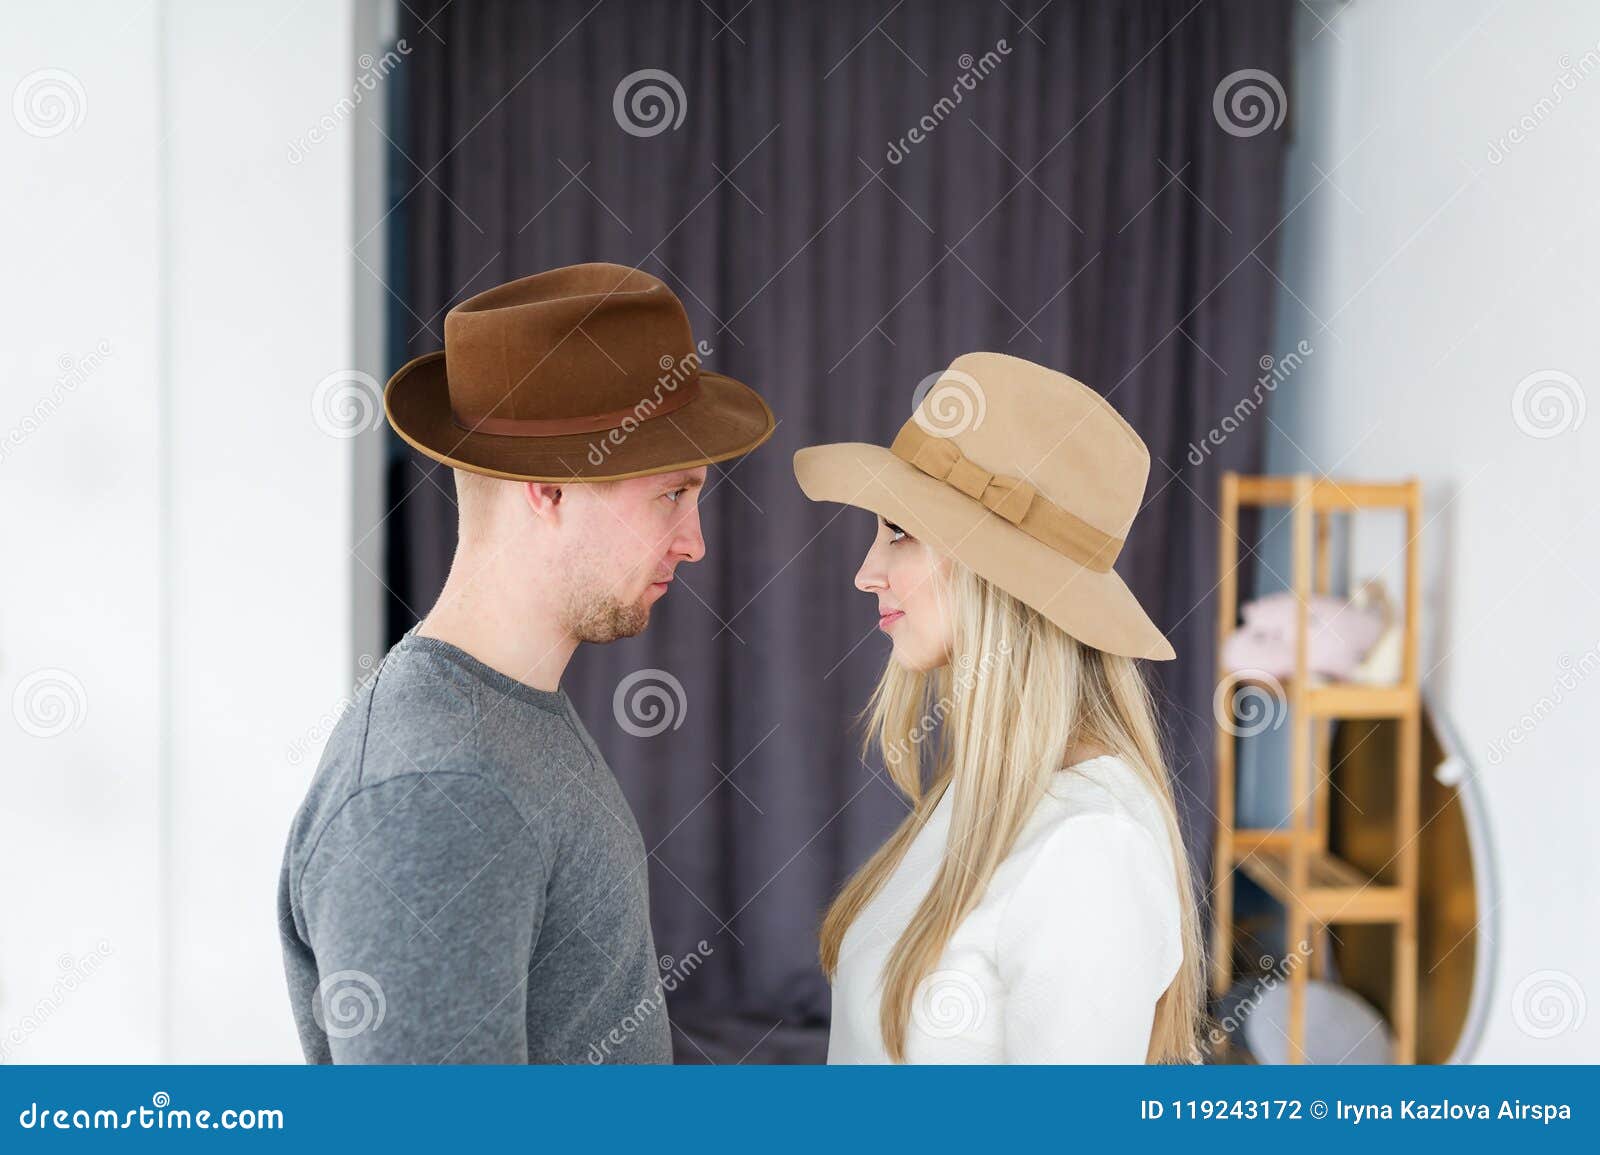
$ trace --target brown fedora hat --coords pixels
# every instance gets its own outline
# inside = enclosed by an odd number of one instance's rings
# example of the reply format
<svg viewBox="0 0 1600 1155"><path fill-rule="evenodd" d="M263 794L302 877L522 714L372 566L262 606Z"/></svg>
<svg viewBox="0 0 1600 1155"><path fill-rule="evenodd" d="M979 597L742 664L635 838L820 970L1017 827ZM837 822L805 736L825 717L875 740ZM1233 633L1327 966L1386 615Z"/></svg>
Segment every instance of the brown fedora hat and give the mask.
<svg viewBox="0 0 1600 1155"><path fill-rule="evenodd" d="M725 460L749 452L770 437L776 422L766 402L743 382L702 369L700 360L709 350L695 344L683 304L661 280L640 270L604 262L554 269L492 288L453 307L445 318L444 349L411 360L389 380L384 397L386 416L399 436L429 458L469 471L513 480L602 481L666 472Z"/></svg>
<svg viewBox="0 0 1600 1155"><path fill-rule="evenodd" d="M984 352L961 355L921 393L915 410L889 448L860 442L802 448L793 457L796 476L808 498L857 506L876 513L960 561L988 581L1037 610L1078 641L1111 654L1159 660L1173 659L1175 651L1112 568L1142 501L1149 470L1149 452L1135 431L1101 395L1065 374L1011 356Z"/></svg>

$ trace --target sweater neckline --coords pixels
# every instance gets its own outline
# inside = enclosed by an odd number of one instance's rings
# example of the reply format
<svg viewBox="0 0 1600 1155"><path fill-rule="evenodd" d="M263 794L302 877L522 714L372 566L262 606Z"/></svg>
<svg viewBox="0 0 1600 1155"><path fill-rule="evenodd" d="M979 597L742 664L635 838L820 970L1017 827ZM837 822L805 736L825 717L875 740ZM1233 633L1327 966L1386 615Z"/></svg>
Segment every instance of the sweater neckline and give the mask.
<svg viewBox="0 0 1600 1155"><path fill-rule="evenodd" d="M393 649L401 651L409 650L429 654L450 662L474 679L503 696L512 697L553 713L568 715L569 699L564 689L544 690L520 681L485 663L460 647L440 639L419 634L420 622L408 630Z"/></svg>

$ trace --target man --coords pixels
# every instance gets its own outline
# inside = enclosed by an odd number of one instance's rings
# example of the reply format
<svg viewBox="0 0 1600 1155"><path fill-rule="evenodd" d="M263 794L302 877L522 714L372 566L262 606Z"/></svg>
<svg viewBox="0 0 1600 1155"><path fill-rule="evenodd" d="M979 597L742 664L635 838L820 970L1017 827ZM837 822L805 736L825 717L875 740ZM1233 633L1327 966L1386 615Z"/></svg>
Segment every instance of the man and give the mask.
<svg viewBox="0 0 1600 1155"><path fill-rule="evenodd" d="M656 277L616 265L581 265L514 281L455 306L445 320L445 349L406 364L388 384L384 403L391 425L410 445L455 469L460 531L451 571L436 606L394 647L333 732L289 837L280 883L280 925L289 989L303 1050L313 1062L671 1062L670 1037L649 921L645 847L619 786L559 683L579 642L605 643L641 632L679 565L704 556L697 502L708 464L748 452L772 435L773 413L748 386L701 369L682 304Z"/></svg>

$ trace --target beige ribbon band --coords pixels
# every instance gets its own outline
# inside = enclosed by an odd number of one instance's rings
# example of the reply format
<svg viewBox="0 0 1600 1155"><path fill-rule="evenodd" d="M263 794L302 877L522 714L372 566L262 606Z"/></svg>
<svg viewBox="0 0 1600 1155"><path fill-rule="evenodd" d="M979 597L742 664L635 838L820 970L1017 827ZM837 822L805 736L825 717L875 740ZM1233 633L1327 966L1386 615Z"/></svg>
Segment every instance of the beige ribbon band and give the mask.
<svg viewBox="0 0 1600 1155"><path fill-rule="evenodd" d="M1098 529L1037 493L1033 485L1024 479L990 473L966 458L951 439L934 435L913 420L906 423L890 446L891 452L924 473L960 491L1037 540L1094 572L1110 572L1124 542Z"/></svg>

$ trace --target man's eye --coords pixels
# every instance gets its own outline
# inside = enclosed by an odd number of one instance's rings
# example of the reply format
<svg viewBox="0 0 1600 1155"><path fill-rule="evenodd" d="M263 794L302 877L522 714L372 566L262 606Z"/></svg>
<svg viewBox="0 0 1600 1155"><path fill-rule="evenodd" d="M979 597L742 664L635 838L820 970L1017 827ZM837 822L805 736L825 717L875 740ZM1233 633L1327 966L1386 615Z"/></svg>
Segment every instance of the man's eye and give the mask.
<svg viewBox="0 0 1600 1155"><path fill-rule="evenodd" d="M669 492L663 495L676 504L680 496L687 491L687 487L683 487Z"/></svg>

